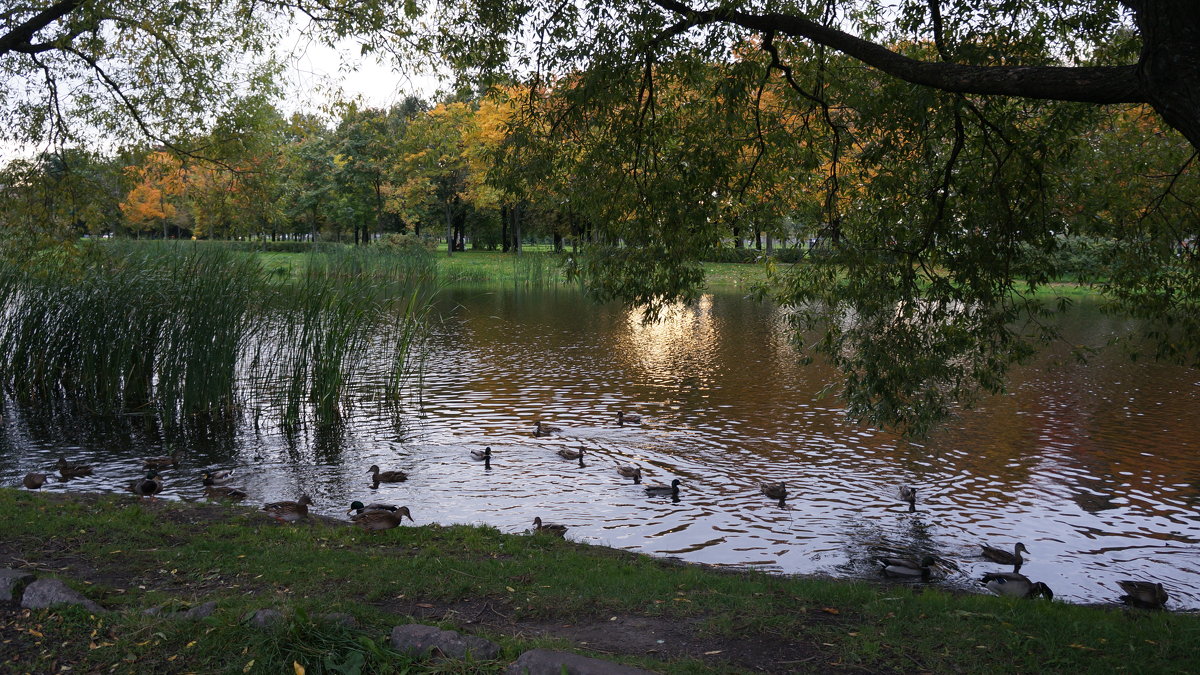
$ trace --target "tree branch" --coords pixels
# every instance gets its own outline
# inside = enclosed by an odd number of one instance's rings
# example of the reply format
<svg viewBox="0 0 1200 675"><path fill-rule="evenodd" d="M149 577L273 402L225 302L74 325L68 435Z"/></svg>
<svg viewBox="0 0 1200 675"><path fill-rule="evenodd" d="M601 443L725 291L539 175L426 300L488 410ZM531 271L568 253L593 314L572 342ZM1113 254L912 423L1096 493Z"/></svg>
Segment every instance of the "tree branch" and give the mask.
<svg viewBox="0 0 1200 675"><path fill-rule="evenodd" d="M66 15L82 6L88 0L60 0L60 1L27 20L14 28L6 34L0 37L0 57L13 51L24 51L35 47L32 43L33 37L37 32Z"/></svg>
<svg viewBox="0 0 1200 675"><path fill-rule="evenodd" d="M904 56L879 45L799 16L774 13L758 15L730 9L696 10L678 0L650 0L661 8L683 16L689 22L699 25L725 23L764 33L775 32L812 41L843 53L904 81L953 93L1014 96L1039 99L1082 102L1101 104L1149 102L1149 98L1137 76L1137 66L1084 67L1034 66L974 66L943 62L924 62Z"/></svg>

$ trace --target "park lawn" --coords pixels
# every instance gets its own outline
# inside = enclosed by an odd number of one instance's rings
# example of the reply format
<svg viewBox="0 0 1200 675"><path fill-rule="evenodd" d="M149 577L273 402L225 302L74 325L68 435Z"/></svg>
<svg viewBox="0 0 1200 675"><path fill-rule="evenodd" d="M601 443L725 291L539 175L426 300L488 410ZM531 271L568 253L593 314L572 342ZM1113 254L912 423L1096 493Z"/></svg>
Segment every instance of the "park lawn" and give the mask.
<svg viewBox="0 0 1200 675"><path fill-rule="evenodd" d="M369 534L328 518L297 525L282 525L247 507L140 500L131 496L38 493L0 488L0 566L21 567L61 578L111 611L97 616L78 608L30 611L0 603L0 651L10 672L151 672L293 672L296 663L308 672L398 672L427 669L443 672L499 672L525 648L552 646L668 673L821 671L874 672L1184 672L1194 668L1200 648L1200 618L1195 616L946 593L932 587L779 576L682 564L547 536L505 533L489 527L425 524ZM390 649L386 637L392 626L415 621L481 635L503 647L497 661L420 664ZM199 622L143 614L148 607L191 607L208 600L217 602L217 613ZM250 628L241 617L263 607L282 611L286 621L272 629ZM320 618L327 612L351 613L360 625L352 628Z"/></svg>

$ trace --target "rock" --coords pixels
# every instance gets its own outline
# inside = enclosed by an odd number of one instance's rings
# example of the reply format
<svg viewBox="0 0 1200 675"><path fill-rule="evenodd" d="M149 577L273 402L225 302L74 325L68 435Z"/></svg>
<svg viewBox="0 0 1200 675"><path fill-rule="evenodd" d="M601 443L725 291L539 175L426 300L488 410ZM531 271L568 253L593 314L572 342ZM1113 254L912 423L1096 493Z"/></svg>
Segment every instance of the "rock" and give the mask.
<svg viewBox="0 0 1200 675"><path fill-rule="evenodd" d="M69 587L61 581L56 579L39 579L29 584L25 589L22 597L21 606L30 609L39 609L46 608L61 604L79 605L94 613L100 613L105 611L102 607Z"/></svg>
<svg viewBox="0 0 1200 675"><path fill-rule="evenodd" d="M11 569L0 569L0 601L12 602L19 599L22 591L26 585L34 579L34 575L26 571Z"/></svg>
<svg viewBox="0 0 1200 675"><path fill-rule="evenodd" d="M151 616L155 616L160 615L163 611L163 607L154 607L148 608L142 611L143 615Z"/></svg>
<svg viewBox="0 0 1200 675"><path fill-rule="evenodd" d="M321 615L322 620L332 623L336 623L349 628L353 628L358 626L358 622L354 616L348 613L336 612L338 613L329 613Z"/></svg>
<svg viewBox="0 0 1200 675"><path fill-rule="evenodd" d="M261 609L254 612L247 614L245 618L251 625L261 628L265 628L282 621L283 617L279 611L272 609Z"/></svg>
<svg viewBox="0 0 1200 675"><path fill-rule="evenodd" d="M191 620L199 620L211 616L215 611L217 606L215 601L210 601L191 608L178 614L179 618Z"/></svg>
<svg viewBox="0 0 1200 675"><path fill-rule="evenodd" d="M525 652L505 670L507 675L653 675L652 671L614 663L604 660L587 657L572 653L541 649L535 649Z"/></svg>
<svg viewBox="0 0 1200 675"><path fill-rule="evenodd" d="M432 626L417 624L410 624L394 627L390 637L391 646L399 651L420 657L432 655L435 651L442 656L458 659L465 658L469 653L475 660L493 660L499 655L499 646L485 639L474 636L462 635L453 631L444 631Z"/></svg>

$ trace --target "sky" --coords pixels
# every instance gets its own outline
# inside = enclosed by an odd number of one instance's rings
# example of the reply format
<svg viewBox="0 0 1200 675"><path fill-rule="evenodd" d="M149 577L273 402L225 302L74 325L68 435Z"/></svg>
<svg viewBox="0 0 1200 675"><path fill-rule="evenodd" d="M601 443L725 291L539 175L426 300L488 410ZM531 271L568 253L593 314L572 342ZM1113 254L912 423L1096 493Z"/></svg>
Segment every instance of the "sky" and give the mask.
<svg viewBox="0 0 1200 675"><path fill-rule="evenodd" d="M297 33L280 43L279 56L288 64L282 83L285 94L280 107L287 112L313 112L340 98L358 98L371 107L388 108L411 94L430 100L437 92L439 84L435 76L398 71L391 63L381 63L372 56L363 57L358 43L352 40L344 40L337 50L312 41Z"/></svg>

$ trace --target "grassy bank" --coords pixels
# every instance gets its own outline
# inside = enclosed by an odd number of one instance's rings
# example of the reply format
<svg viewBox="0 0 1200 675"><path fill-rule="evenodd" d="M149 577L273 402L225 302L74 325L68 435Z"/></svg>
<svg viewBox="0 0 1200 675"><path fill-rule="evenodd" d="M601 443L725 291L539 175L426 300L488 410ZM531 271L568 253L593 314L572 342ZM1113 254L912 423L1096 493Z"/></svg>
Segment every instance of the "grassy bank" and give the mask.
<svg viewBox="0 0 1200 675"><path fill-rule="evenodd" d="M443 672L498 672L524 649L539 646L563 648L664 672L832 671L1029 672L1187 672L1200 646L1200 619L1192 616L1081 607L1057 603L947 594L920 586L890 586L715 571L542 536L509 535L487 527L421 525L371 534L326 520L307 525L279 525L254 510L215 505L139 502L131 497L46 495L0 488L0 566L33 568L42 576L58 576L113 612L95 616L78 609L29 612L0 604L0 643L10 672L56 672L64 666L84 672L292 672L294 662L313 672L398 672L415 668L412 660L391 650L384 637L393 625L416 621L481 635L499 643L504 651L497 662L419 664ZM212 600L219 604L214 616L199 622L144 615L141 610L155 606L184 607ZM248 611L276 608L289 618L275 629L253 629L240 620ZM328 612L347 612L360 622L354 629L317 618Z"/></svg>

